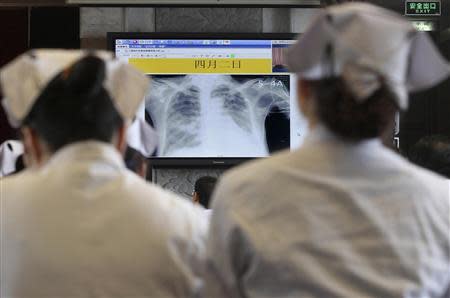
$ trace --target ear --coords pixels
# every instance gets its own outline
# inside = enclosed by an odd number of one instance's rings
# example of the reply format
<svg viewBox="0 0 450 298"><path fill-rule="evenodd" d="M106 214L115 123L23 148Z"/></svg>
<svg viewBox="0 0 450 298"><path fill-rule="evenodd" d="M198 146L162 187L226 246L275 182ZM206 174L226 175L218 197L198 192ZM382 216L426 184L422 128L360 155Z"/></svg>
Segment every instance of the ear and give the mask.
<svg viewBox="0 0 450 298"><path fill-rule="evenodd" d="M308 109L307 107L309 103L311 96L311 88L309 84L306 80L300 79L297 82L298 97L298 101L300 109L306 114Z"/></svg>
<svg viewBox="0 0 450 298"><path fill-rule="evenodd" d="M137 174L143 178L146 179L147 173L147 166L146 162L143 162L138 169Z"/></svg>
<svg viewBox="0 0 450 298"><path fill-rule="evenodd" d="M28 167L37 166L41 165L44 161L45 150L44 149L43 144L40 139L36 132L31 128L26 126L21 128L21 130L24 146L24 154L27 166Z"/></svg>
<svg viewBox="0 0 450 298"><path fill-rule="evenodd" d="M299 79L297 84L298 96L298 105L300 109L302 114L307 118L308 122L310 128L314 127L317 121L316 111L315 104L315 100L314 100L310 83L307 80Z"/></svg>
<svg viewBox="0 0 450 298"><path fill-rule="evenodd" d="M116 138L116 142L115 146L117 150L123 154L124 154L127 146L126 139L126 134L127 126L126 124L122 124L124 125L120 126L117 132Z"/></svg>
<svg viewBox="0 0 450 298"><path fill-rule="evenodd" d="M199 203L200 200L199 199L198 193L196 192L194 192L193 195L193 202L195 203Z"/></svg>

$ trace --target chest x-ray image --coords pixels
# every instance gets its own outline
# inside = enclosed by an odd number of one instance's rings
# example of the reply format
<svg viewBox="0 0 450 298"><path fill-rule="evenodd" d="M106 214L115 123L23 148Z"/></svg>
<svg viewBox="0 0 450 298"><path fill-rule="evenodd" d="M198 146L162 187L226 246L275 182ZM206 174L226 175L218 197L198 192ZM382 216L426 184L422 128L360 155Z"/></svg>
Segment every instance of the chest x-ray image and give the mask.
<svg viewBox="0 0 450 298"><path fill-rule="evenodd" d="M261 157L266 156L275 151L290 147L290 86L289 75L203 75L164 75L152 76L152 85L146 99L146 119L157 129L159 136L158 157Z"/></svg>

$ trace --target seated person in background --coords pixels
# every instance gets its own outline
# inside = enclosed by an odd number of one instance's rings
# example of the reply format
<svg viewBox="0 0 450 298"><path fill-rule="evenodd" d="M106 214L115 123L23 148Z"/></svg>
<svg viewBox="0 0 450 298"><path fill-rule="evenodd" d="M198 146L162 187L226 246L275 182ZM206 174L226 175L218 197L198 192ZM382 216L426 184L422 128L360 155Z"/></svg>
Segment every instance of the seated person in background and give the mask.
<svg viewBox="0 0 450 298"><path fill-rule="evenodd" d="M34 50L20 56L0 70L0 83L5 96L4 103L11 123L21 128L29 170L2 180L1 234L2 238L1 257L0 296L12 298L24 297L188 297L202 287L201 279L186 264L197 261L197 253L202 253L207 224L201 209L156 186L147 183L126 169L122 155L125 144L126 124L134 115L149 85L148 79L134 68L104 52L94 52L55 50Z"/></svg>
<svg viewBox="0 0 450 298"><path fill-rule="evenodd" d="M447 77L450 69L425 32L417 32L408 20L390 11L369 4L355 3L327 7L288 52L288 68L298 76L299 106L308 120L311 131L300 149L253 162L228 171L218 184L212 203L212 213L207 249L208 266L211 270L209 278L216 276L218 282L207 282L206 297L401 297L443 297L450 284L450 214L448 181L431 172L417 167L382 145L380 137L394 120L397 108L406 109L408 105L408 91L430 87Z"/></svg>
<svg viewBox="0 0 450 298"><path fill-rule="evenodd" d="M449 179L450 179L450 138L446 136L441 135L425 136L417 142L411 149L408 157L410 161L420 166L435 172Z"/></svg>
<svg viewBox="0 0 450 298"><path fill-rule="evenodd" d="M215 187L217 180L217 178L209 176L205 176L201 177L195 182L193 196L193 202L202 205L205 209L209 209L209 205L210 199Z"/></svg>

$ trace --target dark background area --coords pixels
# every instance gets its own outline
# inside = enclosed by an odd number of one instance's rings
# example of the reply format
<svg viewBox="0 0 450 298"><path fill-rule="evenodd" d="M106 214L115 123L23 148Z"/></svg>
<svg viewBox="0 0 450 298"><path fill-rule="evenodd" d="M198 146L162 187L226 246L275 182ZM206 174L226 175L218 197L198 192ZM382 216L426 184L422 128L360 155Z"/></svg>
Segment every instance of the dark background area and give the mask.
<svg viewBox="0 0 450 298"><path fill-rule="evenodd" d="M29 16L30 18L30 31L29 48L65 48L69 49L74 48L80 48L80 23L79 25L80 15L79 8L57 7L38 7L34 8L31 8Z"/></svg>
<svg viewBox="0 0 450 298"><path fill-rule="evenodd" d="M28 8L5 8L0 10L0 35L2 39L2 43L0 45L0 67L2 66L19 54L27 50L28 48ZM4 141L15 137L15 133L10 127L3 109L0 104L0 143L3 143Z"/></svg>
<svg viewBox="0 0 450 298"><path fill-rule="evenodd" d="M15 57L29 49L36 48L80 48L79 19L79 8L75 7L0 7L0 68ZM13 139L17 137L16 131L11 128L8 123L2 106L0 108L0 144L7 139Z"/></svg>

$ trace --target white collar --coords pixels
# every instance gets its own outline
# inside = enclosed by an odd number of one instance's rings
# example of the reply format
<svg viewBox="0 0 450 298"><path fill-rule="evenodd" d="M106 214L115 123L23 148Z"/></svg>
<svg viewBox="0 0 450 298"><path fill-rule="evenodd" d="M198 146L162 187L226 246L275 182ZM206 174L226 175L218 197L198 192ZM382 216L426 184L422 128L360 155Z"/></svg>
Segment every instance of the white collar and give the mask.
<svg viewBox="0 0 450 298"><path fill-rule="evenodd" d="M320 143L332 143L336 145L342 145L352 147L382 146L382 141L378 138L372 138L357 142L351 142L347 141L340 137L335 134L323 124L318 124L313 128L312 128L306 137L303 145L316 145Z"/></svg>
<svg viewBox="0 0 450 298"><path fill-rule="evenodd" d="M59 165L76 161L79 162L93 162L106 164L119 171L120 170L125 169L125 166L122 155L110 144L98 141L85 141L71 144L65 146L52 155L42 169L44 170Z"/></svg>

